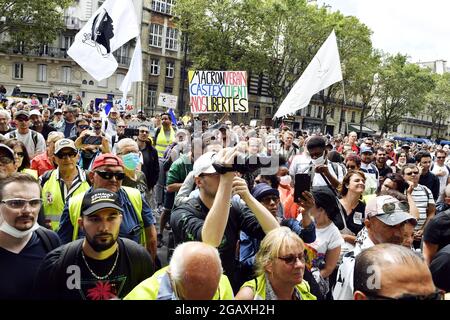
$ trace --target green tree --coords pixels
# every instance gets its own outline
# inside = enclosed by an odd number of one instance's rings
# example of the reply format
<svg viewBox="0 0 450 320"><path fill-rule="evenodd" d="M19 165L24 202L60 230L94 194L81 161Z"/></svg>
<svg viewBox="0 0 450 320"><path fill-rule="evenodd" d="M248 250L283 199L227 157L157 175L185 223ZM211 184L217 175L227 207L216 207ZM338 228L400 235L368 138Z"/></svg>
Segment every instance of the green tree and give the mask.
<svg viewBox="0 0 450 320"><path fill-rule="evenodd" d="M0 0L0 35L9 34L9 41L6 41L6 45L15 44L22 40L24 46L29 47L38 44L48 43L55 39L60 31L64 26L62 17L63 13L63 9L68 7L74 0Z"/></svg>
<svg viewBox="0 0 450 320"><path fill-rule="evenodd" d="M426 102L426 96L434 87L434 81L430 70L426 69L422 69L416 65L407 62L407 57L400 54L393 56L387 56L384 61L380 72L377 81L379 81L379 91L378 93L379 105L376 111L377 120L382 133L386 133L395 128L402 118L409 115L414 116L424 109Z"/></svg>
<svg viewBox="0 0 450 320"><path fill-rule="evenodd" d="M441 135L441 130L442 128L446 129L446 121L450 116L450 73L444 73L443 75L433 74L436 83L436 87L427 95L427 114L431 116L433 124L432 127L431 136L433 136L435 128L437 127L437 132L435 137L440 139Z"/></svg>

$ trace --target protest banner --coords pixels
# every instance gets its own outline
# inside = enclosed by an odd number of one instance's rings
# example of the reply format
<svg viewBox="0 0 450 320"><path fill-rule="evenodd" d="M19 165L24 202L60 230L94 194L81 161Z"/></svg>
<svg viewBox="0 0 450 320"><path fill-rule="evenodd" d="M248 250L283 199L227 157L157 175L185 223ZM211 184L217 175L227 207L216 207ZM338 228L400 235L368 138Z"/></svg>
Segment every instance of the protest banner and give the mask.
<svg viewBox="0 0 450 320"><path fill-rule="evenodd" d="M177 101L178 97L176 96L165 93L160 93L159 96L158 102L158 106L169 108L176 109L177 105Z"/></svg>
<svg viewBox="0 0 450 320"><path fill-rule="evenodd" d="M191 70L188 74L189 80L189 86L191 111L193 114L206 113L248 113L248 98L247 75L246 71L195 71Z"/></svg>

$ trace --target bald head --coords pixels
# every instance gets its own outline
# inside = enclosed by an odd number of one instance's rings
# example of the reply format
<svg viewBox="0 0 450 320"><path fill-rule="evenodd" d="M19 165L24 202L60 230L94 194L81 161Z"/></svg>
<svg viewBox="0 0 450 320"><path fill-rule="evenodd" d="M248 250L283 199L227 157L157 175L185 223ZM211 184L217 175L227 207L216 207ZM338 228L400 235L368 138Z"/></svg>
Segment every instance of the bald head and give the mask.
<svg viewBox="0 0 450 320"><path fill-rule="evenodd" d="M410 249L402 246L391 244L380 244L363 251L356 257L354 273L354 298L359 300L379 296L394 298L400 298L407 295L419 296L426 296L434 293L436 289L433 283L431 274L425 262L415 253Z"/></svg>
<svg viewBox="0 0 450 320"><path fill-rule="evenodd" d="M208 300L212 299L219 285L220 278L222 274L222 269L220 257L216 248L201 242L196 242L192 241L181 244L175 250L169 265L169 270L171 278L174 283L178 295L180 299L189 300Z"/></svg>

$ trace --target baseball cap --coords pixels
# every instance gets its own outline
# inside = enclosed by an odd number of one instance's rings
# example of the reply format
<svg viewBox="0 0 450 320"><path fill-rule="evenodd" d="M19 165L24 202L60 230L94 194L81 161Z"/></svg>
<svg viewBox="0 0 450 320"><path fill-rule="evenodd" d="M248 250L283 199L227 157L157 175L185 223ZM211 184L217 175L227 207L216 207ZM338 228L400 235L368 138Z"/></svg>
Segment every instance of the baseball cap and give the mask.
<svg viewBox="0 0 450 320"><path fill-rule="evenodd" d="M5 145L4 144L0 144L0 151L10 158L14 160L15 158L14 151L12 149Z"/></svg>
<svg viewBox="0 0 450 320"><path fill-rule="evenodd" d="M401 148L410 149L410 146L407 144L403 144L401 147Z"/></svg>
<svg viewBox="0 0 450 320"><path fill-rule="evenodd" d="M91 170L93 170L99 167L107 165L118 166L124 167L122 160L117 156L111 153L107 153L105 154L101 154L100 156L96 157L93 163Z"/></svg>
<svg viewBox="0 0 450 320"><path fill-rule="evenodd" d="M265 183L259 183L253 188L252 192L251 192L254 198L259 201L266 196L270 195L274 195L278 197L279 197L279 192L278 190L273 188L267 184Z"/></svg>
<svg viewBox="0 0 450 320"><path fill-rule="evenodd" d="M384 196L379 196L370 200L369 201L366 206L365 211L367 217L376 217L385 224L390 226L394 226L402 223L408 221L415 225L417 224L417 220L409 213L409 207L406 202L401 202L397 199L389 195L382 195Z"/></svg>
<svg viewBox="0 0 450 320"><path fill-rule="evenodd" d="M54 114L58 113L62 114L62 109L55 109Z"/></svg>
<svg viewBox="0 0 450 320"><path fill-rule="evenodd" d="M366 147L362 147L360 151L361 155L363 153L373 153L373 151L371 147L365 146Z"/></svg>
<svg viewBox="0 0 450 320"><path fill-rule="evenodd" d="M103 188L99 188L90 191L85 194L83 198L81 213L86 216L93 214L98 211L106 208L113 209L123 213L120 202L118 200L118 195L115 193Z"/></svg>
<svg viewBox="0 0 450 320"><path fill-rule="evenodd" d="M218 155L214 152L207 152L198 158L194 163L193 168L194 176L197 177L204 173L215 173L216 171L214 167L212 165L216 159L216 155Z"/></svg>
<svg viewBox="0 0 450 320"><path fill-rule="evenodd" d="M29 115L30 117L34 115L41 116L41 113L38 111L40 110L34 109L31 111L30 111Z"/></svg>
<svg viewBox="0 0 450 320"><path fill-rule="evenodd" d="M67 148L69 148L75 151L78 151L76 147L75 146L74 141L69 139L60 139L62 140L58 140L55 144L55 148L54 153L55 154L59 153L62 149Z"/></svg>
<svg viewBox="0 0 450 320"><path fill-rule="evenodd" d="M29 113L25 110L19 110L14 113L14 117L15 119L19 117L19 116L23 116L29 118Z"/></svg>

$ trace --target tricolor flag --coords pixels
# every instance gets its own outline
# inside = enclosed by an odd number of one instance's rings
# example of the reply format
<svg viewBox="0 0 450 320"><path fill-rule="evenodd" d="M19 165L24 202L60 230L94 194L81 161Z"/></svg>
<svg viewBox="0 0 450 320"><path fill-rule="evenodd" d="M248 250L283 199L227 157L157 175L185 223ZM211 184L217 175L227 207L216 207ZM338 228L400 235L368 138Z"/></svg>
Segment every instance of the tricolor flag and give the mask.
<svg viewBox="0 0 450 320"><path fill-rule="evenodd" d="M308 105L313 95L322 90L343 79L336 37L333 29L330 35L324 43L299 79L295 84L284 100L275 114L274 119L277 118L292 114Z"/></svg>

